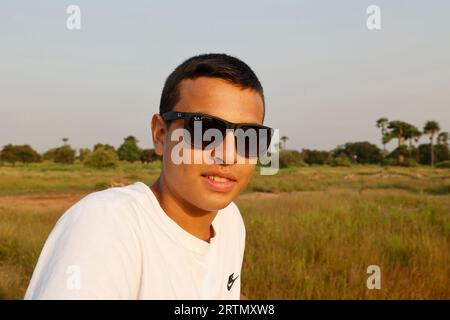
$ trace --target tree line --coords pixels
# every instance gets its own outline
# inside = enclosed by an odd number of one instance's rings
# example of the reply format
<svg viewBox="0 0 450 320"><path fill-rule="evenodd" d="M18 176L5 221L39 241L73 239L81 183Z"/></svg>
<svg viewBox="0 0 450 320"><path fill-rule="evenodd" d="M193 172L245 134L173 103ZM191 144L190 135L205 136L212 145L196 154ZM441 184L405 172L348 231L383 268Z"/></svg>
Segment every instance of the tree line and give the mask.
<svg viewBox="0 0 450 320"><path fill-rule="evenodd" d="M29 145L17 145L7 144L0 152L0 163L8 163L14 166L17 162L24 163L35 163L45 161L50 161L63 164L73 164L77 159L86 166L94 168L112 168L117 166L121 160L131 162L140 161L143 163L148 163L159 160L160 158L153 149L141 149L138 145L138 140L133 136L127 136L117 150L112 145L99 143L95 144L92 150L88 148L80 148L76 157L76 150L71 147L68 143L69 138L62 138L64 144L60 147L52 148L41 154L36 151Z"/></svg>
<svg viewBox="0 0 450 320"><path fill-rule="evenodd" d="M378 146L367 141L355 142L348 142L330 151L305 149L301 151L287 149L286 145L289 138L286 136L282 136L277 146L277 153L279 151L280 167L311 165L349 166L353 164L371 164L390 165L409 166L426 165L442 167L450 167L449 134L447 131L442 131L438 122L431 120L426 122L420 131L417 126L406 122L398 120L388 121L390 120L384 117L377 120L375 125L381 132L381 141L384 149L377 148ZM397 147L393 150L388 152L386 145L393 140L397 140ZM428 136L429 143L417 144L422 136Z"/></svg>
<svg viewBox="0 0 450 320"><path fill-rule="evenodd" d="M450 167L449 136L448 132L442 131L437 121L427 121L421 131L413 124L398 120L390 121L384 117L377 120L375 125L380 130L383 149L367 141L348 142L329 151L321 150L302 149L301 151L293 150L288 150L286 146L289 138L283 135L276 147L279 154L280 167L316 165L349 166L353 164L371 164L407 166L428 165L442 167ZM138 140L133 136L127 136L117 150L112 146L108 144L97 143L92 149L82 147L76 157L76 151L68 143L68 138L63 138L63 145L49 150L41 155L29 145L17 145L7 144L0 152L0 164L8 163L14 166L16 162L27 163L46 161L52 161L56 163L73 164L77 159L87 167L98 168L116 167L120 161L149 163L161 159L153 149L141 149L138 145ZM387 151L386 144L393 140L397 140L397 147L391 151ZM420 138L425 135L429 137L429 143L418 144Z"/></svg>

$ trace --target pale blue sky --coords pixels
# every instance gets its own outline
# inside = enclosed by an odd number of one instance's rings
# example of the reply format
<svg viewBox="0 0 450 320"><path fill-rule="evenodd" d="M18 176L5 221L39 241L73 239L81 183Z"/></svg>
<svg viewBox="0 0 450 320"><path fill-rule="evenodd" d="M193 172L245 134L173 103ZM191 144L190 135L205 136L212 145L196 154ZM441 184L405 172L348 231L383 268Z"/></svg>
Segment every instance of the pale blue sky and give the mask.
<svg viewBox="0 0 450 320"><path fill-rule="evenodd" d="M444 130L450 131L450 1L403 1L399 0L381 1L161 1L157 3L148 1L28 1L13 0L0 3L0 147L8 143L30 144L40 152L61 144L61 137L69 137L73 147L92 147L97 141L118 146L124 137L131 134L139 138L141 147L152 147L149 125L152 114L157 112L162 86L167 75L181 62L192 55L208 52L224 52L241 58L253 68L264 86L267 102L266 124L280 129L280 134L289 136L288 148L306 148L331 149L344 142L366 140L379 144L380 135L375 126L376 119L382 116L411 122L421 128L426 120L437 119ZM369 31L366 27L366 7L372 3L381 7L382 31ZM81 31L66 30L66 7L75 3L81 7Z"/></svg>

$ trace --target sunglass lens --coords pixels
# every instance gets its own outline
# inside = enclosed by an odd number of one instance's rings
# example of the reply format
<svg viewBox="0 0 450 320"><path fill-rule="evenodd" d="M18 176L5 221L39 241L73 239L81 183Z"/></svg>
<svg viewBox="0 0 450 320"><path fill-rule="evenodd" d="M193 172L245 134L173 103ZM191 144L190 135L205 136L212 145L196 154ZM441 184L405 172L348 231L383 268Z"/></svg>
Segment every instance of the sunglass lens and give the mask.
<svg viewBox="0 0 450 320"><path fill-rule="evenodd" d="M266 153L270 145L271 138L272 134L271 129L263 127L257 126L242 126L235 131L236 139L236 148L238 154L245 157L249 158L258 157Z"/></svg>
<svg viewBox="0 0 450 320"><path fill-rule="evenodd" d="M218 132L223 139L226 133L226 124L220 120L208 117L202 116L194 116L189 119L187 124L187 128L191 136L193 146L198 149L204 149L208 146L215 142Z"/></svg>

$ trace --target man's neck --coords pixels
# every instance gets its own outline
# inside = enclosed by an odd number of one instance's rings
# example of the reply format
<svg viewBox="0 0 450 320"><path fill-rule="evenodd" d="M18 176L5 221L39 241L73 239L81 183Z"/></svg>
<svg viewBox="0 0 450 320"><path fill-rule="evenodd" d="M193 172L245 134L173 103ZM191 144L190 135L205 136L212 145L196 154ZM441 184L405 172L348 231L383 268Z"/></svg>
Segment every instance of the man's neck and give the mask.
<svg viewBox="0 0 450 320"><path fill-rule="evenodd" d="M180 198L170 190L161 177L159 177L150 187L158 200L161 207L167 215L186 231L198 238L207 242L209 242L210 238L214 236L214 231L212 225L212 223L218 211L206 211L193 206L185 201L186 200Z"/></svg>

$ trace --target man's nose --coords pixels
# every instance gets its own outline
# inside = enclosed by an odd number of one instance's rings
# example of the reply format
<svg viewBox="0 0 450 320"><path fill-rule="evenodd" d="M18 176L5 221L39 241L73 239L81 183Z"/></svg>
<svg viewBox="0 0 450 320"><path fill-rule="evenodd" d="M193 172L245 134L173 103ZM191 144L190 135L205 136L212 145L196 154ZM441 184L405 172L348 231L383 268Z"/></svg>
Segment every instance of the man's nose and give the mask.
<svg viewBox="0 0 450 320"><path fill-rule="evenodd" d="M237 160L235 135L234 135L233 131L227 131L225 135L226 136L222 139L221 143L216 146L212 151L212 156L215 160L221 164L234 164Z"/></svg>

